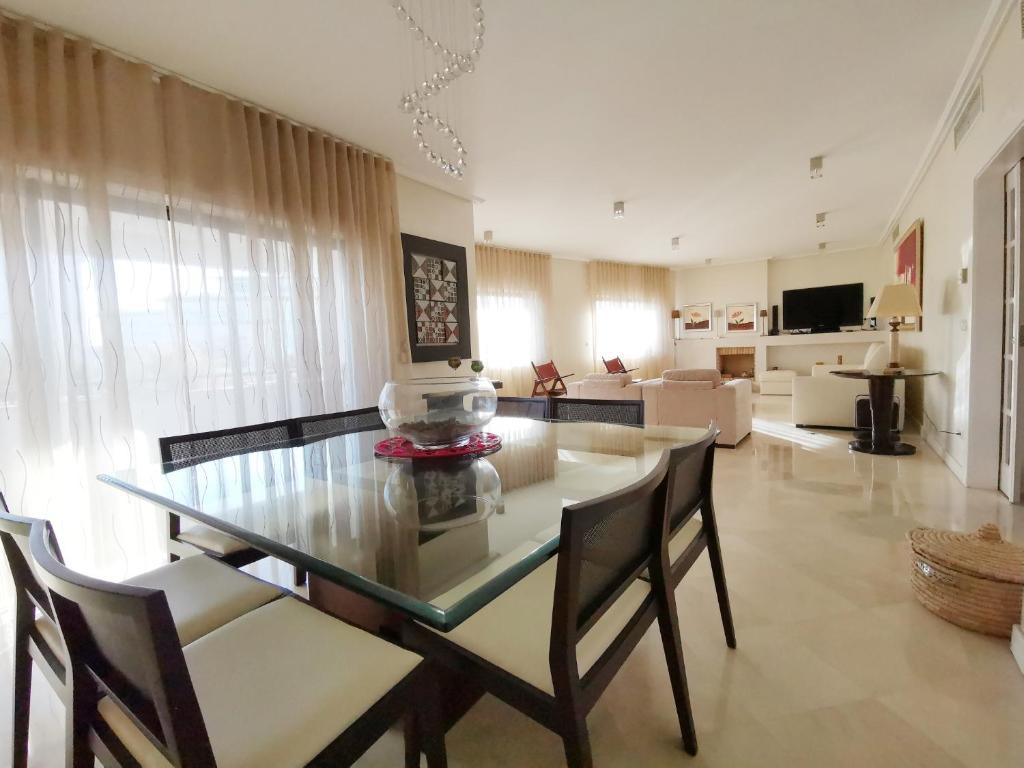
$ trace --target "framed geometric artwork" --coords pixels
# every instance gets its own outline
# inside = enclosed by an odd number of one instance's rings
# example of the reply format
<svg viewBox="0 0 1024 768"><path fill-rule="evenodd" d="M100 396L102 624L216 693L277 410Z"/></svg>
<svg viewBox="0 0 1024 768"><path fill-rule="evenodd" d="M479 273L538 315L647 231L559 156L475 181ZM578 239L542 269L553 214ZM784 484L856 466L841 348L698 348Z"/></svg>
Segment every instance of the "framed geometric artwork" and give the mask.
<svg viewBox="0 0 1024 768"><path fill-rule="evenodd" d="M918 300L923 305L922 289L923 285L923 219L917 219L899 239L895 247L895 273L896 281L910 284L916 287ZM920 316L915 318L906 318L900 330L922 330L922 325Z"/></svg>
<svg viewBox="0 0 1024 768"><path fill-rule="evenodd" d="M706 303L687 304L683 306L681 316L684 336L696 336L707 335L711 333L713 320L712 303Z"/></svg>
<svg viewBox="0 0 1024 768"><path fill-rule="evenodd" d="M757 332L758 304L754 303L738 303L726 305L726 333L746 333Z"/></svg>
<svg viewBox="0 0 1024 768"><path fill-rule="evenodd" d="M401 236L406 293L407 315L412 363L446 360L452 357L471 358L469 306L465 247L441 242L403 233Z"/></svg>

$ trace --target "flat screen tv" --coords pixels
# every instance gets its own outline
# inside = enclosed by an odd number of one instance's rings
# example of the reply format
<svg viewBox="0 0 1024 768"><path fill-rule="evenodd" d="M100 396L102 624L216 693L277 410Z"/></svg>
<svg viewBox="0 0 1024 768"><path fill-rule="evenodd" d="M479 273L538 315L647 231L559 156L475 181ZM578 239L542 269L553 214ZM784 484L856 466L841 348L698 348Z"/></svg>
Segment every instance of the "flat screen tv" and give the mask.
<svg viewBox="0 0 1024 768"><path fill-rule="evenodd" d="M837 331L843 326L859 326L863 323L864 311L863 283L857 283L802 289L787 290L783 292L783 326L784 330L820 332Z"/></svg>

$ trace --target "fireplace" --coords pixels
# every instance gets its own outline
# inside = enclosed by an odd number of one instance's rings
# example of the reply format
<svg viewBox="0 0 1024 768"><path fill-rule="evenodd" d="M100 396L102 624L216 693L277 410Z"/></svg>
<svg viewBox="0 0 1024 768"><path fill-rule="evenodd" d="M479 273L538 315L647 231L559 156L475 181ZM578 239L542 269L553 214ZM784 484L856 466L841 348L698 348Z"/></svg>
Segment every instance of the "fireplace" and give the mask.
<svg viewBox="0 0 1024 768"><path fill-rule="evenodd" d="M722 375L723 379L744 378L753 378L755 367L755 347L719 347L716 351L717 368Z"/></svg>

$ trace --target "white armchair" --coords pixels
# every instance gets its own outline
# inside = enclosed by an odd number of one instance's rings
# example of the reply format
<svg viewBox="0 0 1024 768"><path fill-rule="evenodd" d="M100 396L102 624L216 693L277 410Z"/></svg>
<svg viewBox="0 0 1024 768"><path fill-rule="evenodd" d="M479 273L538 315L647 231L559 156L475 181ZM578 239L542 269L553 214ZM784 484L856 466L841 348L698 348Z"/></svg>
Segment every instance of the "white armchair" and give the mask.
<svg viewBox="0 0 1024 768"><path fill-rule="evenodd" d="M873 343L867 352L863 365L814 365L810 375L795 377L792 382L793 394L792 404L793 420L796 426L806 426L849 429L855 427L856 398L860 395L868 396L868 384L866 380L846 379L831 375L834 370L881 370L888 364L888 346L883 343ZM899 379L895 384L895 401L898 405L899 416L895 428L902 431L905 417L905 382Z"/></svg>
<svg viewBox="0 0 1024 768"><path fill-rule="evenodd" d="M567 387L569 398L602 399L643 400L641 383L634 383L632 377L629 373L612 374L602 373L592 373L585 376L582 380L570 383Z"/></svg>
<svg viewBox="0 0 1024 768"><path fill-rule="evenodd" d="M750 433L752 428L752 407L751 402L752 384L750 379L737 379L723 383L719 372L713 369L668 370L658 379L642 384L646 424L677 426L705 427L713 421L721 432L716 443L726 447L734 447Z"/></svg>

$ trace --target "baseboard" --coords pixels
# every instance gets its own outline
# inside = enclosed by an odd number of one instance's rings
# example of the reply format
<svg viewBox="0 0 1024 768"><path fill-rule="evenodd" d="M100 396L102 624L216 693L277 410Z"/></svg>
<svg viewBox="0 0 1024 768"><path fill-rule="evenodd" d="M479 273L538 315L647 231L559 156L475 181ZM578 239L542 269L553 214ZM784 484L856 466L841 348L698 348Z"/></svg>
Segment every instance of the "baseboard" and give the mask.
<svg viewBox="0 0 1024 768"><path fill-rule="evenodd" d="M946 448L944 434L933 427L929 421L922 422L912 419L913 423L918 427L920 436L928 445L943 461L958 480L966 487L966 468L949 453Z"/></svg>
<svg viewBox="0 0 1024 768"><path fill-rule="evenodd" d="M1011 641L1011 650L1021 672L1024 673L1024 628L1020 625L1015 625L1012 630Z"/></svg>

